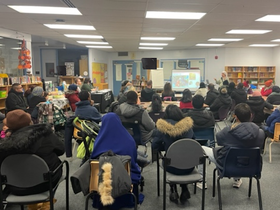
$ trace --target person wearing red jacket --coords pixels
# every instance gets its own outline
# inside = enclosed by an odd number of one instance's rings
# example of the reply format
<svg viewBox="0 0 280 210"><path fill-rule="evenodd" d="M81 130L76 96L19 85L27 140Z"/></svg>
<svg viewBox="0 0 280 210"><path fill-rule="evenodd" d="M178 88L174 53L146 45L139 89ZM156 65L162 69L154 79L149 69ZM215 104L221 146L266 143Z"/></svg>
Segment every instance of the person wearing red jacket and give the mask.
<svg viewBox="0 0 280 210"><path fill-rule="evenodd" d="M265 88L264 86L261 90L261 95L263 96L267 96L271 94L272 93L273 81L274 80L267 80L265 83Z"/></svg>
<svg viewBox="0 0 280 210"><path fill-rule="evenodd" d="M69 84L68 90L69 91L65 92L65 97L69 100L69 104L73 112L75 112L76 108L76 104L75 103L80 101L78 94L79 94L78 90L78 86L75 84L71 84L70 86Z"/></svg>

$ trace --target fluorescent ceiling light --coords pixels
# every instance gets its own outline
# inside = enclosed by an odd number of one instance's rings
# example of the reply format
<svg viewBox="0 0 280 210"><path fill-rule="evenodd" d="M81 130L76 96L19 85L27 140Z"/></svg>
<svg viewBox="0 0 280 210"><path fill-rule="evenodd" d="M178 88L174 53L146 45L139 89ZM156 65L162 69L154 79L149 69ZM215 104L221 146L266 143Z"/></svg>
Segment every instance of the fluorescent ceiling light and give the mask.
<svg viewBox="0 0 280 210"><path fill-rule="evenodd" d="M252 47L275 47L279 45L277 44L253 44L248 46Z"/></svg>
<svg viewBox="0 0 280 210"><path fill-rule="evenodd" d="M3 37L0 37L0 39L3 39Z"/></svg>
<svg viewBox="0 0 280 210"><path fill-rule="evenodd" d="M164 48L160 47L139 47L139 49L146 49L157 50L161 50Z"/></svg>
<svg viewBox="0 0 280 210"><path fill-rule="evenodd" d="M225 44L196 44L196 46L206 46L213 47L222 46Z"/></svg>
<svg viewBox="0 0 280 210"><path fill-rule="evenodd" d="M10 49L19 50L22 48L20 47L15 47Z"/></svg>
<svg viewBox="0 0 280 210"><path fill-rule="evenodd" d="M0 46L5 46L5 44L0 44Z"/></svg>
<svg viewBox="0 0 280 210"><path fill-rule="evenodd" d="M166 46L169 44L165 43L139 43L139 45L148 46Z"/></svg>
<svg viewBox="0 0 280 210"><path fill-rule="evenodd" d="M79 30L94 30L96 29L92 26L88 25L75 25L59 24L43 24L47 27L53 29L64 29Z"/></svg>
<svg viewBox="0 0 280 210"><path fill-rule="evenodd" d="M241 29L243 30L231 30L225 33L228 34L263 34L273 31L271 30L245 30Z"/></svg>
<svg viewBox="0 0 280 210"><path fill-rule="evenodd" d="M159 40L164 41L162 40L166 41L175 40L175 37L141 37L141 40Z"/></svg>
<svg viewBox="0 0 280 210"><path fill-rule="evenodd" d="M220 42L225 41L225 42L240 41L244 39L234 38L212 38L207 41L222 41Z"/></svg>
<svg viewBox="0 0 280 210"><path fill-rule="evenodd" d="M98 46L97 46L90 45L85 47L89 48L112 48L112 46Z"/></svg>
<svg viewBox="0 0 280 210"><path fill-rule="evenodd" d="M107 42L98 42L84 41L77 41L78 43L83 44L98 44L103 45L103 44L107 45L109 43Z"/></svg>
<svg viewBox="0 0 280 210"><path fill-rule="evenodd" d="M72 38L86 38L99 39L103 39L103 37L99 35L85 35L71 34L63 34L67 37Z"/></svg>
<svg viewBox="0 0 280 210"><path fill-rule="evenodd" d="M37 6L29 6L13 5L9 5L7 6L19 12L20 13L25 13L42 14L50 14L67 15L82 15L78 9L77 8L61 7L55 7Z"/></svg>
<svg viewBox="0 0 280 210"><path fill-rule="evenodd" d="M271 40L271 42L280 42L280 39L274 39L276 40Z"/></svg>
<svg viewBox="0 0 280 210"><path fill-rule="evenodd" d="M256 21L260 21L275 22L280 22L280 15L267 15L263 17L256 20Z"/></svg>
<svg viewBox="0 0 280 210"><path fill-rule="evenodd" d="M146 18L150 18L167 19L200 19L207 13L203 13L185 12L173 12L155 11L147 11L146 14Z"/></svg>

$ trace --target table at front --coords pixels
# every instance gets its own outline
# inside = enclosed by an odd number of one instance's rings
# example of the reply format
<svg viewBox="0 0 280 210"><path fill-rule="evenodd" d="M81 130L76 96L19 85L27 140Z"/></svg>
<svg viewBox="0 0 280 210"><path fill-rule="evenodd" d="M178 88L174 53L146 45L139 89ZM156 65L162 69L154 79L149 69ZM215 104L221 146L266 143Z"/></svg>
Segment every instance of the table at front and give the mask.
<svg viewBox="0 0 280 210"><path fill-rule="evenodd" d="M101 113L105 113L105 111L106 107L110 106L110 104L114 101L114 97L112 91L110 90L101 90L103 91L95 92L97 93L93 92L91 94L91 99L94 100L95 103L100 103L100 109Z"/></svg>

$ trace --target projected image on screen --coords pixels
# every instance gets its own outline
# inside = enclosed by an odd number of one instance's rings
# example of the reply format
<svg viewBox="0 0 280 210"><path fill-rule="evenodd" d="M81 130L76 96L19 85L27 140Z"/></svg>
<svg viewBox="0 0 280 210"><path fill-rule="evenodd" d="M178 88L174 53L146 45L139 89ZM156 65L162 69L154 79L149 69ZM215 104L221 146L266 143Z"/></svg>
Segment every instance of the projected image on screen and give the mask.
<svg viewBox="0 0 280 210"><path fill-rule="evenodd" d="M182 91L187 88L191 90L191 91L195 91L199 88L200 80L200 70L172 70L172 89L175 91Z"/></svg>

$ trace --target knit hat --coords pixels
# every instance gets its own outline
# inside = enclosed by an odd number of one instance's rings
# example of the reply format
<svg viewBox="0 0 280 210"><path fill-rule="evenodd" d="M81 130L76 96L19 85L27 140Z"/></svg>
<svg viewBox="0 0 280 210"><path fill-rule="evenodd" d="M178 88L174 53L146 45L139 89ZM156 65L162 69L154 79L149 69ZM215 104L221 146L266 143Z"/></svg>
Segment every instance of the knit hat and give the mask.
<svg viewBox="0 0 280 210"><path fill-rule="evenodd" d="M14 131L19 129L30 125L31 121L31 115L23 111L23 110L18 109L16 110L15 110L8 112L6 116L7 126L10 129Z"/></svg>
<svg viewBox="0 0 280 210"><path fill-rule="evenodd" d="M273 81L274 80L267 80L265 83L266 88L267 87L271 86L271 85Z"/></svg>
<svg viewBox="0 0 280 210"><path fill-rule="evenodd" d="M43 88L39 86L36 86L32 91L33 96L42 96L43 92Z"/></svg>
<svg viewBox="0 0 280 210"><path fill-rule="evenodd" d="M75 84L71 84L70 86L69 84L68 90L71 90L76 91L78 86Z"/></svg>
<svg viewBox="0 0 280 210"><path fill-rule="evenodd" d="M261 96L261 95L260 91L254 91L252 95L255 96Z"/></svg>

